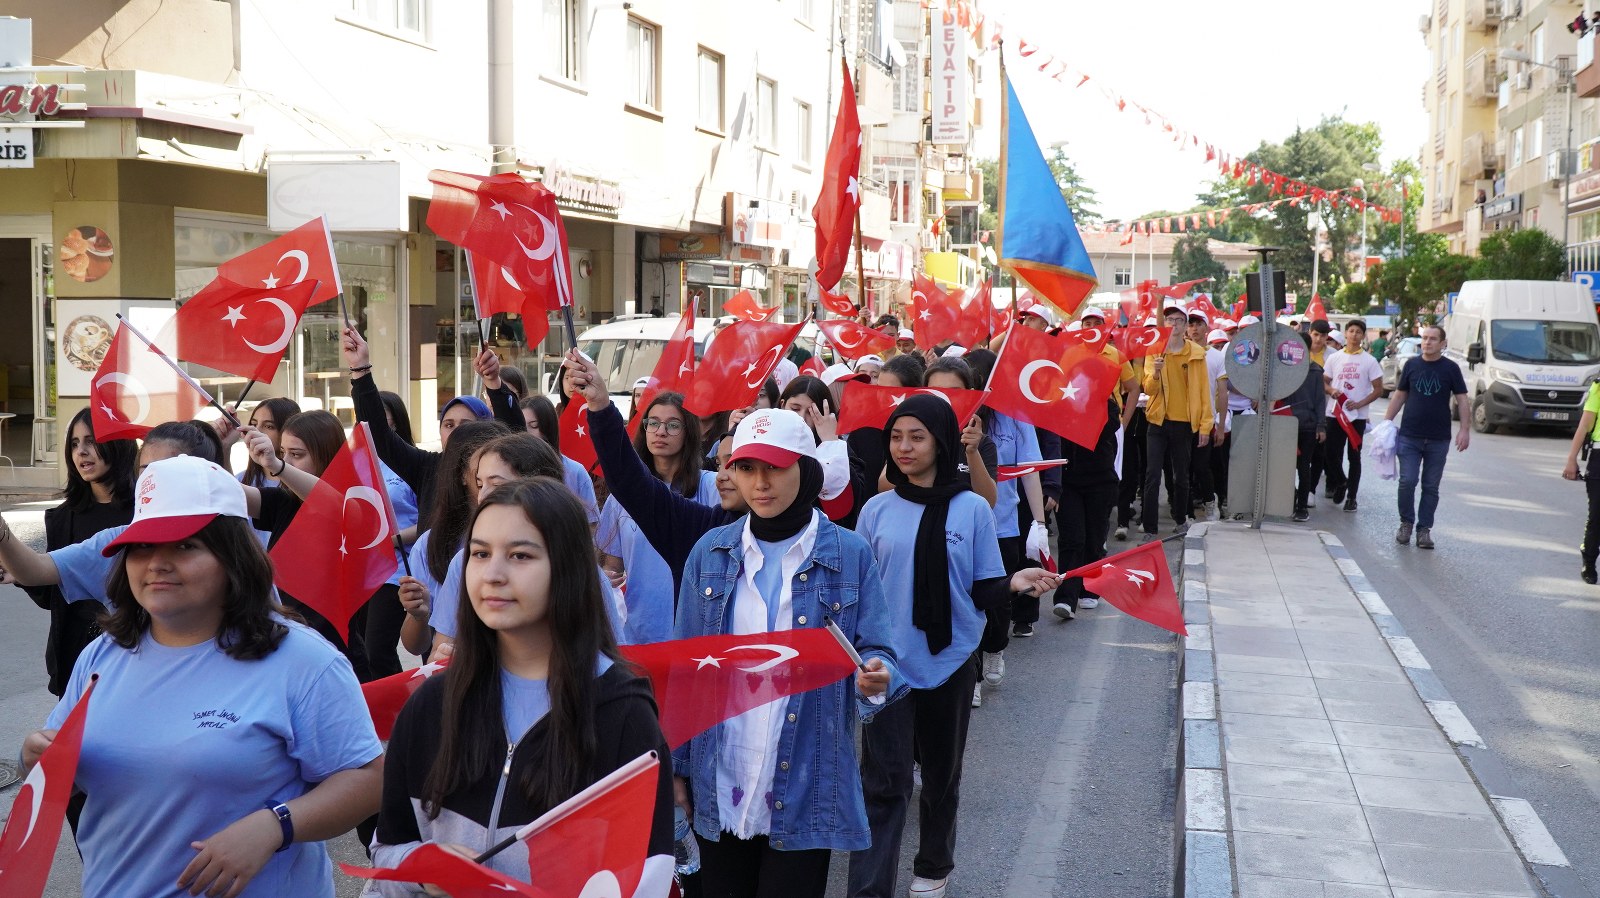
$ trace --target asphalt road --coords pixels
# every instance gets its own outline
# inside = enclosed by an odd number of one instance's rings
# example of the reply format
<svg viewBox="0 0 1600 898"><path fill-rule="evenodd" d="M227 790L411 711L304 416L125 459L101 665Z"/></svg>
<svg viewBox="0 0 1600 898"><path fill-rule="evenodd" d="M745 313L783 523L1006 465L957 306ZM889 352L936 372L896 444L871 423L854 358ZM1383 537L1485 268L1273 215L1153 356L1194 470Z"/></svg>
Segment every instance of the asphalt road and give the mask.
<svg viewBox="0 0 1600 898"><path fill-rule="evenodd" d="M1338 534L1491 748L1502 759L1592 892L1600 893L1600 663L1600 588L1580 582L1579 548L1587 508L1583 485L1560 478L1570 437L1552 430L1473 435L1468 451L1449 455L1430 552L1394 542L1398 518L1395 483L1364 473L1358 512L1346 514L1321 495L1310 525Z"/></svg>
<svg viewBox="0 0 1600 898"><path fill-rule="evenodd" d="M1172 892L1177 649L1176 638L1105 606L1060 624L1048 611L1032 639L1014 640L1007 652L1008 672L1002 686L986 690L985 706L973 712L965 769L953 896L1146 898ZM23 737L39 725L56 702L45 690L42 652L48 620L17 587L2 586L0 598L0 757L14 758ZM69 835L64 833L46 892L47 898L75 898L81 869ZM6 520L35 547L43 546L42 510L52 503L4 507ZM365 856L352 835L330 843L336 861L366 864ZM916 827L915 814L906 830L900 889L908 887ZM835 856L829 897L843 896L846 856ZM357 896L360 882L336 873L339 898ZM7 815L18 788L0 788L0 816ZM1169 559L1175 559L1181 542L1169 544Z"/></svg>

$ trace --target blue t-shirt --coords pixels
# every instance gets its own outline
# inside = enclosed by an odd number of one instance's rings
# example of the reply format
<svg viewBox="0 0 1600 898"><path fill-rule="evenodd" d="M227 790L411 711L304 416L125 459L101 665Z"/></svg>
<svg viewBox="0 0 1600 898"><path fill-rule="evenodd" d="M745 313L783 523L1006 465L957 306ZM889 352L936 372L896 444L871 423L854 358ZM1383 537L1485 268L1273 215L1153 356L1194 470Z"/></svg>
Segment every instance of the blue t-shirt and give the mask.
<svg viewBox="0 0 1600 898"><path fill-rule="evenodd" d="M993 416L989 434L995 445L998 465L1024 464L1041 460L1036 432L1032 426L997 412ZM1020 536L1018 507L1019 501L1018 478L997 483L997 500L992 510L998 537L1003 538Z"/></svg>
<svg viewBox="0 0 1600 898"><path fill-rule="evenodd" d="M620 638L621 644L649 644L672 639L675 603L673 572L653 547L632 518L614 497L609 496L601 512L595 543L602 552L621 558L627 575L624 597L628 615ZM714 507L718 504L715 472L703 472L695 500L701 504Z"/></svg>
<svg viewBox="0 0 1600 898"><path fill-rule="evenodd" d="M563 470L563 481L577 497L585 510L588 522L592 525L599 521L599 512L593 480L581 464L562 454Z"/></svg>
<svg viewBox="0 0 1600 898"><path fill-rule="evenodd" d="M501 676L503 722L510 741L520 741L524 734L549 712L551 706L548 690L548 681L543 679L529 679L514 674L502 668ZM602 654L596 663L596 677L601 676L613 665L611 658Z"/></svg>
<svg viewBox="0 0 1600 898"><path fill-rule="evenodd" d="M1397 383L1397 390L1405 392L1406 396L1400 415L1399 434L1417 439L1451 439L1450 407L1455 396L1467 393L1467 388L1459 367L1456 363L1443 357L1430 362L1418 356L1407 361L1402 370Z"/></svg>
<svg viewBox="0 0 1600 898"><path fill-rule="evenodd" d="M890 644L905 680L913 689L931 689L943 683L977 649L987 618L974 603L970 591L974 582L1005 576L1006 572L1000 555L993 513L984 499L967 490L952 498L947 516L946 533L949 561L949 585L952 607L952 643L936 655L929 652L925 633L912 624L916 537L924 506L904 500L892 490L877 494L864 505L856 529L875 552L889 609Z"/></svg>
<svg viewBox="0 0 1600 898"><path fill-rule="evenodd" d="M95 673L101 675L88 710L76 783L88 796L76 837L83 859L84 898L131 895L178 898L176 880L196 853L190 846L272 802L294 800L337 772L362 766L383 754L350 663L312 630L289 623L289 632L274 652L256 661L230 659L213 641L187 647L163 647L146 633L135 651L125 650L103 634L79 657L65 694L44 725L59 728ZM241 895L248 896L334 896L331 863L322 842L298 842L271 857Z"/></svg>
<svg viewBox="0 0 1600 898"><path fill-rule="evenodd" d="M429 623L432 628L453 638L455 631L455 620L462 580L464 553L458 549L449 563L443 582L434 580L427 561L428 548L433 532L429 530L420 535L410 554L412 574L428 591L431 609Z"/></svg>
<svg viewBox="0 0 1600 898"><path fill-rule="evenodd" d="M380 467L389 499L395 515L398 530L403 530L415 526L418 522L417 498L412 487L380 461ZM405 563L400 556L400 551L397 546L396 553L397 569L385 583L398 586L399 578L405 574Z"/></svg>

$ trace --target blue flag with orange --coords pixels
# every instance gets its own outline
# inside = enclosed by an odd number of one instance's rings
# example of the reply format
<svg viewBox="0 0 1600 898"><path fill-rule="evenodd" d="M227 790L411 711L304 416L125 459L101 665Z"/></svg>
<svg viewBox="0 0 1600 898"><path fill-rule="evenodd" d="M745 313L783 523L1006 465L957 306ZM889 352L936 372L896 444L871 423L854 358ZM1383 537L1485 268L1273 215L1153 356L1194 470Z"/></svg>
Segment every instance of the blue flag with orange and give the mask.
<svg viewBox="0 0 1600 898"><path fill-rule="evenodd" d="M1005 93L1002 128L999 252L1001 265L1011 269L1039 296L1044 297L1070 318L1098 284L1094 271L1071 212L1036 139L1015 92L1002 66L1002 87Z"/></svg>

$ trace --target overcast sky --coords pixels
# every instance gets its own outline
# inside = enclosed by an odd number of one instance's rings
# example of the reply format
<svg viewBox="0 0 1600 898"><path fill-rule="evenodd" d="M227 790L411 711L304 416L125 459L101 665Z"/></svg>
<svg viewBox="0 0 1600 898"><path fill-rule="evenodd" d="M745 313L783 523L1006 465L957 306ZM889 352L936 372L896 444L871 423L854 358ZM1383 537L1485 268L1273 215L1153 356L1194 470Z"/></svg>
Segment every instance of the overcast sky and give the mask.
<svg viewBox="0 0 1600 898"><path fill-rule="evenodd" d="M1349 0L1330 4L1291 0L1120 0L985 0L979 7L1005 22L1007 67L1040 142L1063 141L1080 174L1098 194L1097 210L1107 218L1133 217L1157 209L1186 209L1218 169L1204 163L1204 150L1179 152L1171 140L1132 107L1121 113L1095 86L1104 86L1160 112L1230 155L1243 156L1265 141L1280 142L1299 125L1312 126L1325 115L1378 123L1384 138L1383 163L1417 156L1427 123L1420 93L1430 65L1418 21L1431 5L1417 0ZM1017 38L1027 38L1095 79L1079 89L1040 75L1014 53ZM999 82L990 52L981 91L988 112L978 143L981 156L999 154Z"/></svg>

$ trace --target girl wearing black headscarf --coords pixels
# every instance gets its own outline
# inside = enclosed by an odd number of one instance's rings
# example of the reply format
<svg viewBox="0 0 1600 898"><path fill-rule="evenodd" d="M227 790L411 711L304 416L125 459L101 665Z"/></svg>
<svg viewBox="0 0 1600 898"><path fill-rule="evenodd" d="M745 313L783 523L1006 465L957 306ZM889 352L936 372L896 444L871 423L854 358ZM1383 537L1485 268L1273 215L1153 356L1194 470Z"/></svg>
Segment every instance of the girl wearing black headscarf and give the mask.
<svg viewBox="0 0 1600 898"><path fill-rule="evenodd" d="M920 844L913 865L912 895L941 896L954 865L954 846L961 771L973 690L979 673L977 651L989 608L1009 608L1012 592L1040 595L1054 588L1060 578L1037 567L1023 570L1008 578L1001 558L992 509L971 490L957 463L964 457L954 411L944 398L925 394L909 397L894 411L884 429L890 490L868 500L856 529L868 541L886 577L883 585L890 607L893 650L911 694L877 716L862 732L862 777L872 837L870 848L852 853L848 894L854 898L898 898L899 844L911 795L913 759L921 762Z"/></svg>

